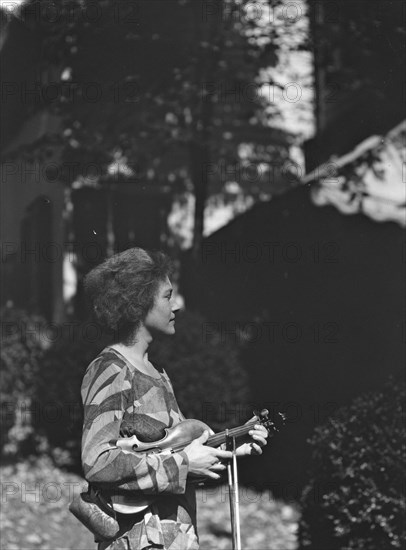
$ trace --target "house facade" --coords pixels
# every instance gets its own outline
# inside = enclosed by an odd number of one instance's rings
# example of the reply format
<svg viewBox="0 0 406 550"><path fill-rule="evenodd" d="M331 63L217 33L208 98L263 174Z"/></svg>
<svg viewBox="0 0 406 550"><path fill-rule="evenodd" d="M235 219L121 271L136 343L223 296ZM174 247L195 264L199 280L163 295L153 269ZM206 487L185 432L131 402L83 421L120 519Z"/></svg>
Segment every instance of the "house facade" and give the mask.
<svg viewBox="0 0 406 550"><path fill-rule="evenodd" d="M52 76L50 70L43 71L41 36L36 32L34 22L29 19L21 20L13 16L7 16L2 12L3 23L1 33L1 44L0 57L2 76L1 145L2 161L0 166L1 222L1 301L3 305L7 303L44 315L48 320L61 321L64 317L63 280L63 266L65 233L64 228L64 187L58 176L58 151L51 147L43 158L33 156L28 153L31 144L41 139L48 133L58 132L60 121L47 110L42 90Z"/></svg>

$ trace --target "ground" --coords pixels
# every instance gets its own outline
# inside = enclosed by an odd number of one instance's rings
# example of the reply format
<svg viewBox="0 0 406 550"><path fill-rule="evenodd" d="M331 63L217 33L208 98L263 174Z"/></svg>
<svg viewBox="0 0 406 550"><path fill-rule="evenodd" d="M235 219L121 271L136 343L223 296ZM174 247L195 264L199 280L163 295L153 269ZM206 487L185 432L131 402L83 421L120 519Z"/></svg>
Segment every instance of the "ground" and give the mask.
<svg viewBox="0 0 406 550"><path fill-rule="evenodd" d="M94 550L95 546L92 535L68 512L68 505L71 495L86 485L82 478L55 468L48 459L42 458L1 467L2 496L1 501L1 529L0 550ZM297 546L296 534L298 518L298 513L294 506L275 500L269 491L258 492L241 486L240 491L240 509L242 544L243 550L295 550ZM228 493L226 485L212 488L199 490L197 497L201 550L224 550L232 548Z"/></svg>

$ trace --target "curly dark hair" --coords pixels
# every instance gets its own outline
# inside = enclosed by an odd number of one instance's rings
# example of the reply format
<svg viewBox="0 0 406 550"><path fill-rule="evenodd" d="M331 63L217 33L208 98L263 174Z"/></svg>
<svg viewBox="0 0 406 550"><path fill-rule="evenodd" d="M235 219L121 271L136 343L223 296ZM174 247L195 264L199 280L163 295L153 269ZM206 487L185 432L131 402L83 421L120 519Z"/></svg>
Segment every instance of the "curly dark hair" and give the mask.
<svg viewBox="0 0 406 550"><path fill-rule="evenodd" d="M173 273L173 266L169 257L161 251L149 251L139 248L131 248L113 256L96 267L87 274L84 281L85 292L91 303L96 319L105 330L113 332L115 340L129 343L142 322L153 306L155 297L161 282Z"/></svg>

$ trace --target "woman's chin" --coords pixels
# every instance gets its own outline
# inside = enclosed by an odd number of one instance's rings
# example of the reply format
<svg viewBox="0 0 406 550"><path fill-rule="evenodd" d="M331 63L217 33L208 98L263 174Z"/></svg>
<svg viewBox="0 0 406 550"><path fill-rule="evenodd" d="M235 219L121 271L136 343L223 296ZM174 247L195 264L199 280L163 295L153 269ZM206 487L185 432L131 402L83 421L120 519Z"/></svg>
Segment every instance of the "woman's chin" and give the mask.
<svg viewBox="0 0 406 550"><path fill-rule="evenodd" d="M176 330L175 329L175 325L173 322L169 322L171 323L161 332L162 334L171 335L175 334Z"/></svg>

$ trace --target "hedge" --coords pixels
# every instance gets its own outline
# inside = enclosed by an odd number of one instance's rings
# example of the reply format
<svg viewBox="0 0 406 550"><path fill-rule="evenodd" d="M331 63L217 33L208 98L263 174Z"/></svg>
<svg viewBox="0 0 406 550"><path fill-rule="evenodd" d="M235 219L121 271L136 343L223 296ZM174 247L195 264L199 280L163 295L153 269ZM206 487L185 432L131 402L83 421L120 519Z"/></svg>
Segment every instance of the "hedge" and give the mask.
<svg viewBox="0 0 406 550"><path fill-rule="evenodd" d="M380 392L362 395L348 406L339 410L325 425L317 428L310 442L312 449L312 467L309 473L309 481L302 495L302 515L299 532L301 548L315 550L333 550L340 549L369 550L402 549L406 540L405 517L405 483L406 465L404 411L406 393L404 381L391 379Z"/></svg>

